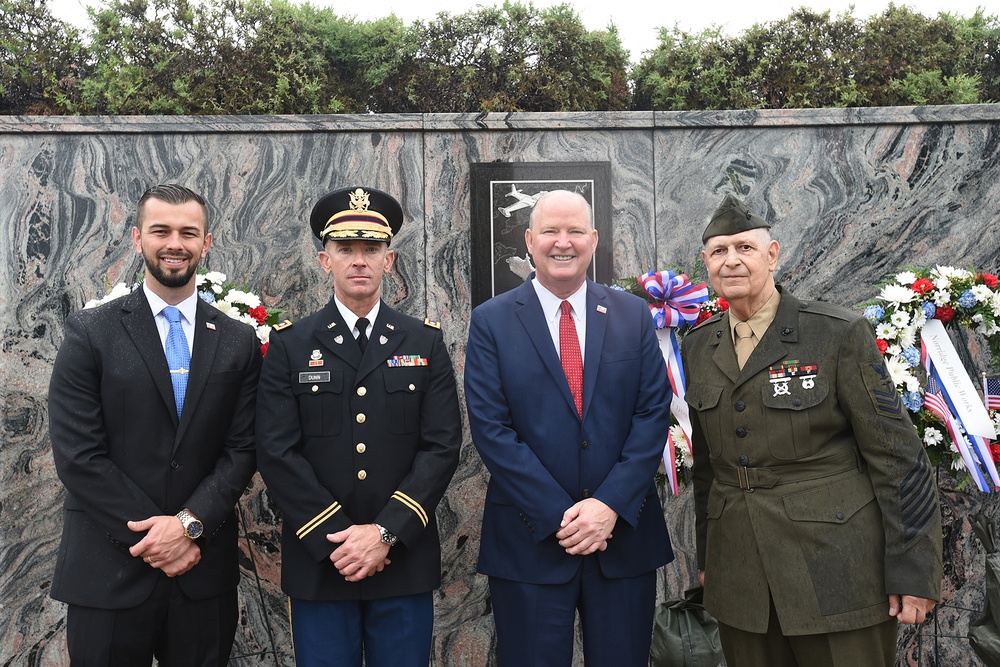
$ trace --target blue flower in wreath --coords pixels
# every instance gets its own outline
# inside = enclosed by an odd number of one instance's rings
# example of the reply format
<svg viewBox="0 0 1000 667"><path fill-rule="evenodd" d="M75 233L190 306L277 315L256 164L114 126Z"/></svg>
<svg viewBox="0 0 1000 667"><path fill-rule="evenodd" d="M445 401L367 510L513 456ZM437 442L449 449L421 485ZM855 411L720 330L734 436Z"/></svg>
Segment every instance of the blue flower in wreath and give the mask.
<svg viewBox="0 0 1000 667"><path fill-rule="evenodd" d="M207 291L199 291L198 293L200 298L207 303L210 304L214 303L216 301L215 297L211 292Z"/></svg>
<svg viewBox="0 0 1000 667"><path fill-rule="evenodd" d="M903 350L901 354L902 359L905 361L910 368L917 367L921 362L921 355L919 350L915 347L911 346Z"/></svg>
<svg viewBox="0 0 1000 667"><path fill-rule="evenodd" d="M959 307L967 308L972 308L977 302L977 298L970 289L963 291L958 300Z"/></svg>
<svg viewBox="0 0 1000 667"><path fill-rule="evenodd" d="M876 324L880 322L884 316L885 312L881 306L877 305L868 305L864 311L864 317L873 324Z"/></svg>
<svg viewBox="0 0 1000 667"><path fill-rule="evenodd" d="M929 302L923 302L921 306L922 311L926 319L932 319L936 312L936 307L933 303Z"/></svg>
<svg viewBox="0 0 1000 667"><path fill-rule="evenodd" d="M902 395L902 399L905 406L909 411L915 413L919 412L924 403L924 399L919 392L909 391L904 391Z"/></svg>

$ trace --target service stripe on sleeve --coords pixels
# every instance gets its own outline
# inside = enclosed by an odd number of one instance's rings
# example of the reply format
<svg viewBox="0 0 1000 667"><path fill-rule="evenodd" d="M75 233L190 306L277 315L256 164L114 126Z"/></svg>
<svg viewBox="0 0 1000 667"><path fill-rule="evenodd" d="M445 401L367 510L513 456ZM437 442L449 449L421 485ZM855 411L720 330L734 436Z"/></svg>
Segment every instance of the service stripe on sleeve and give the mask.
<svg viewBox="0 0 1000 667"><path fill-rule="evenodd" d="M341 509L341 505L336 501L298 530L296 534L299 539L303 539L308 534L319 525L328 519Z"/></svg>
<svg viewBox="0 0 1000 667"><path fill-rule="evenodd" d="M426 527L428 523L428 515L419 503L400 491L395 491L392 497L412 510L422 522L423 526Z"/></svg>

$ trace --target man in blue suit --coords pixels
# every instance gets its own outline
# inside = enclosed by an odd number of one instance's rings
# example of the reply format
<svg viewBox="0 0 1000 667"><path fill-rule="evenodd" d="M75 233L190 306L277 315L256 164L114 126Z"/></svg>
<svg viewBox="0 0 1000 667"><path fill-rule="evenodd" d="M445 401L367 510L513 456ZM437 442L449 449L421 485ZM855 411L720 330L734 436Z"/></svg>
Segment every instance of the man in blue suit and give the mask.
<svg viewBox="0 0 1000 667"><path fill-rule="evenodd" d="M673 557L654 481L668 429L671 393L648 308L641 298L588 281L587 275L598 241L590 206L580 194L554 190L536 201L525 238L537 270L522 286L491 299L474 310L466 353L465 387L472 438L491 475L486 499L478 571L489 576L500 664L509 667L571 665L575 611L580 613L587 667L647 666L655 599L655 570Z"/></svg>

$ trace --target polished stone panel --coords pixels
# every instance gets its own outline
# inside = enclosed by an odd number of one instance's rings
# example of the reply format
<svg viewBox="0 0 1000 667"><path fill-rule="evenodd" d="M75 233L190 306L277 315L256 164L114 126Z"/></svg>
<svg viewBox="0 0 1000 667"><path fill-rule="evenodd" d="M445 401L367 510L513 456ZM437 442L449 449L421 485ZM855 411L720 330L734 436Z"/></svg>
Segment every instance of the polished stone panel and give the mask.
<svg viewBox="0 0 1000 667"><path fill-rule="evenodd" d="M615 274L623 277L659 268L696 268L702 228L725 192L735 191L771 220L782 249L777 276L799 296L854 305L874 296L878 281L901 266L947 264L998 272L1000 262L1000 105L953 107L748 111L545 114L427 114L267 117L0 117L0 285L2 446L0 456L0 665L66 665L64 606L47 597L60 532L62 491L51 460L45 406L48 378L67 314L105 291L105 283L130 280L140 265L129 240L136 199L150 184L174 181L193 187L209 201L214 244L206 265L240 281L297 320L327 302L331 285L315 259L318 247L305 224L313 202L328 189L353 183L376 186L399 197L407 223L393 243L398 259L385 285L385 299L412 315L440 320L460 380L472 297L471 163L610 162L612 179L610 243ZM496 665L487 581L475 573L486 474L467 434L459 469L438 513L444 544L443 585L436 595L435 665L481 667ZM943 471L939 478L945 522L945 600L931 622L900 632L900 665L980 665L963 637L983 606L984 556L966 518L979 510L1000 519L997 499L955 487ZM285 598L279 589L278 511L257 476L240 504L242 565L240 628L231 665L292 665ZM680 595L695 579L692 503L690 490L663 502L678 557L660 577L663 595Z"/></svg>

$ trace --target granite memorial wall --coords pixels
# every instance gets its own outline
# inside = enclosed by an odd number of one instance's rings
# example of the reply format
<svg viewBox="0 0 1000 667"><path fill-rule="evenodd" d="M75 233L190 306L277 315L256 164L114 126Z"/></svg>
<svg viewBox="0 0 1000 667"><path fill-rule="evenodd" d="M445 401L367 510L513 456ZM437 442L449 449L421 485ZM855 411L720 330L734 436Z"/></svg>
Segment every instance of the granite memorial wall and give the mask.
<svg viewBox="0 0 1000 667"><path fill-rule="evenodd" d="M521 194L543 190L547 181L577 181L571 164L594 165L609 177L598 189L604 280L662 268L694 266L707 218L726 192L735 192L773 222L772 233L783 244L776 277L798 295L853 306L874 296L881 279L903 266L944 264L998 272L1000 265L1000 105L783 111L243 117L0 117L0 284L2 439L0 450L0 665L66 665L64 605L47 597L60 535L63 490L55 474L47 430L46 389L67 314L106 292L106 284L130 280L141 265L129 239L136 199L152 184L177 181L202 193L209 205L214 242L206 264L260 295L266 305L284 308L293 321L317 309L332 296L306 221L313 202L329 188L355 184L374 186L396 195L407 219L393 246L398 258L384 286L384 299L409 314L440 320L460 384L472 301L520 261L518 248L483 234L484 225L514 240L523 234L530 206L515 207L519 197L473 182L499 164ZM459 470L437 511L444 544L443 585L436 594L434 666L481 667L496 665L487 581L474 571L487 474L466 432ZM945 538L945 597L931 621L900 632L900 665L980 665L964 636L984 604L984 553L967 520L975 511L1000 516L996 498L957 487L946 471L939 471ZM242 570L239 628L231 665L292 665L285 601L279 587L279 517L257 476L240 503ZM662 500L678 556L660 577L662 595L680 595L695 578L692 501L689 491Z"/></svg>

